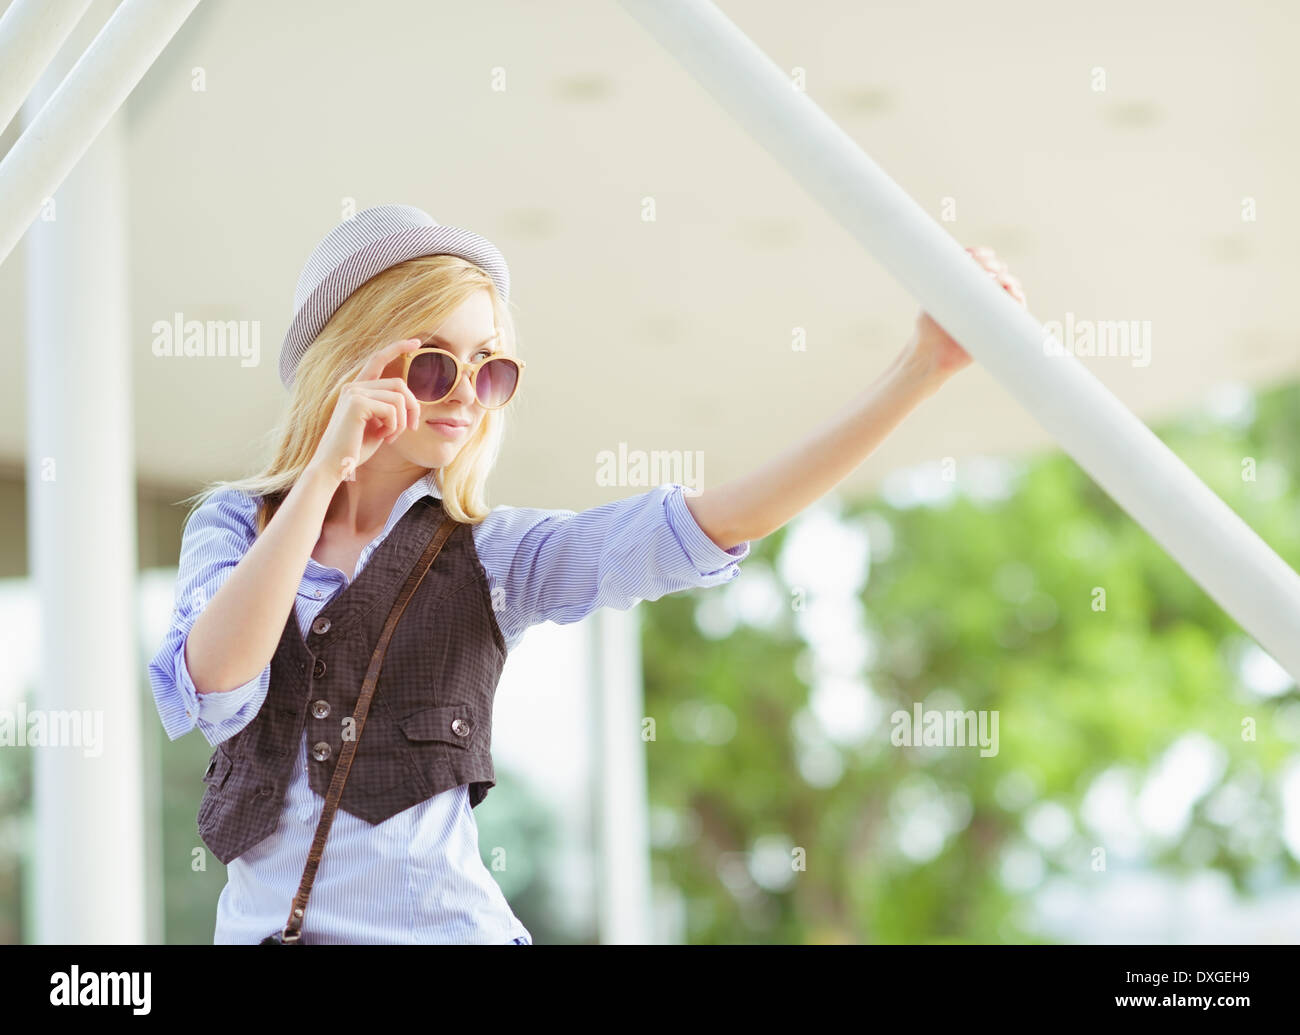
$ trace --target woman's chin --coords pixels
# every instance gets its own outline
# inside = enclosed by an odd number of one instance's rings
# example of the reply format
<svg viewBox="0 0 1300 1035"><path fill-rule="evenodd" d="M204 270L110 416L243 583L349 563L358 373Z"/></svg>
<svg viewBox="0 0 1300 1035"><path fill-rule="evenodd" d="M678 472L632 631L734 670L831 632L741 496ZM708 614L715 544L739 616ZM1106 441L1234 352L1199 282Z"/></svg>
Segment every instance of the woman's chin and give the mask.
<svg viewBox="0 0 1300 1035"><path fill-rule="evenodd" d="M426 467L435 468L445 467L451 463L459 453L462 447L457 444L436 444L431 446L427 445L419 451L421 465Z"/></svg>
<svg viewBox="0 0 1300 1035"><path fill-rule="evenodd" d="M463 447L459 444L452 443L404 442L399 439L395 446L402 458L411 463L427 468L438 468L445 467L453 461Z"/></svg>

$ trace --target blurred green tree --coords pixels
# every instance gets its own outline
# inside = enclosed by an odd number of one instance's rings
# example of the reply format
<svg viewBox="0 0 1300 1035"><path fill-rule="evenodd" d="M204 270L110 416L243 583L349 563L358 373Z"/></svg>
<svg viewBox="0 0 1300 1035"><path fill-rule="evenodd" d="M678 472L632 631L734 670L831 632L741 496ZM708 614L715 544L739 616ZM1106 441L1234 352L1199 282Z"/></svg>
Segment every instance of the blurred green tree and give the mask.
<svg viewBox="0 0 1300 1035"><path fill-rule="evenodd" d="M809 590L779 581L783 612L772 623L740 621L724 639L705 635L727 593L733 621L747 580L778 572L797 521L756 543L739 579L725 587L673 595L644 610L646 713L657 718L658 734L648 748L657 878L681 891L691 942L1001 943L1047 940L1028 923L1028 901L1044 876L1069 875L1083 886L1105 879L1104 859L1173 876L1207 868L1223 872L1247 896L1295 876L1300 868L1282 841L1278 770L1300 741L1300 690L1251 687L1247 669L1276 680L1280 672L1226 614L1071 459L1058 452L1011 464L1012 485L1003 497L980 491L979 463L958 461L951 484L942 485L942 465L920 475L931 505L874 496L847 504L839 520L866 531L873 554L860 602L862 634L872 647L860 673L862 699L874 709L875 725L845 744L816 713L817 662L799 613ZM1300 568L1300 490L1292 473L1300 441L1300 386L1290 384L1253 397L1246 391L1158 430L1163 440L1293 567ZM1149 781L1170 746L1189 736L1221 765L1186 816L1149 816L1138 846L1111 844L1084 811L1084 796L1102 774ZM985 758L977 748L893 746L891 714L922 707L982 711L999 716L999 751Z"/></svg>

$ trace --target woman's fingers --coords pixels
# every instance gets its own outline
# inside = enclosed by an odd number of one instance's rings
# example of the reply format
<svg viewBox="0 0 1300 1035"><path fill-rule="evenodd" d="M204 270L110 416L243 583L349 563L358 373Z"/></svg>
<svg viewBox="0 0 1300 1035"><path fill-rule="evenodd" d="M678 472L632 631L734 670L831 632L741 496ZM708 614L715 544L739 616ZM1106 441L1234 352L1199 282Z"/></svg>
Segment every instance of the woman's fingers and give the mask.
<svg viewBox="0 0 1300 1035"><path fill-rule="evenodd" d="M353 394L362 401L363 413L367 420L378 419L384 428L389 429L384 436L389 442L406 430L408 409L406 399L399 391L374 387L370 385L353 386Z"/></svg>
<svg viewBox="0 0 1300 1035"><path fill-rule="evenodd" d="M421 346L420 338L413 338L395 342L376 352L369 359L356 381L373 381L379 379L389 363L404 352L411 351Z"/></svg>
<svg viewBox="0 0 1300 1035"><path fill-rule="evenodd" d="M378 379L372 383L374 387L385 387L397 391L404 397L408 419L408 427L418 427L420 420L420 402L416 398L405 380L400 377L392 377Z"/></svg>
<svg viewBox="0 0 1300 1035"><path fill-rule="evenodd" d="M976 259L983 266L991 271L1006 272L1008 268L992 249L985 246L978 246L967 249Z"/></svg>
<svg viewBox="0 0 1300 1035"><path fill-rule="evenodd" d="M1027 306L1027 300L1019 281L1012 276L1006 276L1000 279L1003 285L1022 306Z"/></svg>
<svg viewBox="0 0 1300 1035"><path fill-rule="evenodd" d="M349 387L355 394L370 395L375 392L381 393L384 398L391 402L400 400L401 404L400 408L405 416L405 427L417 427L420 420L420 404L413 394L405 380L399 377L391 377L374 380L353 382Z"/></svg>
<svg viewBox="0 0 1300 1035"><path fill-rule="evenodd" d="M966 249L976 260L984 268L1023 306L1028 306L1021 281L1010 273L1007 264L998 257L992 248L985 246L974 246Z"/></svg>

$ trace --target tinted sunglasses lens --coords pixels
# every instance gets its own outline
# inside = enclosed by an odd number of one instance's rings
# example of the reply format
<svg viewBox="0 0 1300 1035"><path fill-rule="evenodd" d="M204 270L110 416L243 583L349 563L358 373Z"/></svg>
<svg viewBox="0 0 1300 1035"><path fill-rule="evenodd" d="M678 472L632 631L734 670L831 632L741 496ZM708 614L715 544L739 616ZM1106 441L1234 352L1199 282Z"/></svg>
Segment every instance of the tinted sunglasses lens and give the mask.
<svg viewBox="0 0 1300 1035"><path fill-rule="evenodd" d="M511 359L498 358L487 361L479 370L476 377L477 395L481 404L486 407L493 408L501 406L512 397L517 387L519 378L519 368Z"/></svg>
<svg viewBox="0 0 1300 1035"><path fill-rule="evenodd" d="M411 361L407 377L408 385L418 401L435 402L441 400L450 392L456 373L456 366L449 356L442 353L418 353Z"/></svg>

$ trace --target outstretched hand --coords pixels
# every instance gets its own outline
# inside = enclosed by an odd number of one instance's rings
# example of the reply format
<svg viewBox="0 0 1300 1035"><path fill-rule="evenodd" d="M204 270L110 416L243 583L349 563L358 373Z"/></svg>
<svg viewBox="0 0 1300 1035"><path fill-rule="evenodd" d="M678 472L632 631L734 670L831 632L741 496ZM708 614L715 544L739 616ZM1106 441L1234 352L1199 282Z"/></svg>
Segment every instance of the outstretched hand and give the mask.
<svg viewBox="0 0 1300 1035"><path fill-rule="evenodd" d="M948 376L970 364L972 356L923 310L918 316L909 347L914 355L942 376ZM966 249L1017 301L1023 308L1028 306L1020 281L1010 273L1006 264L989 247L977 246Z"/></svg>

